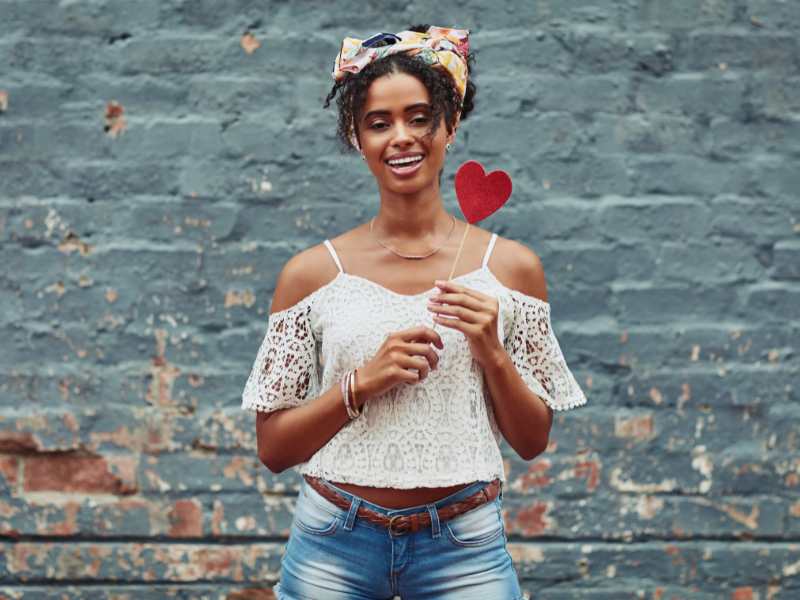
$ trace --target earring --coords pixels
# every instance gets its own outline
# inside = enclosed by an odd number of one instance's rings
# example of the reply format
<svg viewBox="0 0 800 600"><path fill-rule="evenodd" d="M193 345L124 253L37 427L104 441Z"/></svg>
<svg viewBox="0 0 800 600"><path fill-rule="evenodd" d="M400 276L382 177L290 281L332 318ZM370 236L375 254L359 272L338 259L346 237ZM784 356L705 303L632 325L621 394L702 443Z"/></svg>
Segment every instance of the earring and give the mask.
<svg viewBox="0 0 800 600"><path fill-rule="evenodd" d="M364 153L362 151L361 156L362 160L366 161L366 158Z"/></svg>
<svg viewBox="0 0 800 600"><path fill-rule="evenodd" d="M452 144L451 143L447 143L446 146L446 152L450 152L452 148Z"/></svg>

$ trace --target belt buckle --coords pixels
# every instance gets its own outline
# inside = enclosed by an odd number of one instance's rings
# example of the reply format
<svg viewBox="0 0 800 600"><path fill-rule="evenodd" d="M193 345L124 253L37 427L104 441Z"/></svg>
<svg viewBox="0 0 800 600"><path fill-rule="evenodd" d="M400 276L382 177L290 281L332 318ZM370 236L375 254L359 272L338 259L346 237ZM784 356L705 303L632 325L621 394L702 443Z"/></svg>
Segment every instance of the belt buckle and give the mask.
<svg viewBox="0 0 800 600"><path fill-rule="evenodd" d="M388 528L391 534L396 535L401 535L407 532L410 527L410 523L407 521L398 525L397 519L403 518L406 515L393 515L389 520ZM402 529L396 529L396 527L400 527Z"/></svg>

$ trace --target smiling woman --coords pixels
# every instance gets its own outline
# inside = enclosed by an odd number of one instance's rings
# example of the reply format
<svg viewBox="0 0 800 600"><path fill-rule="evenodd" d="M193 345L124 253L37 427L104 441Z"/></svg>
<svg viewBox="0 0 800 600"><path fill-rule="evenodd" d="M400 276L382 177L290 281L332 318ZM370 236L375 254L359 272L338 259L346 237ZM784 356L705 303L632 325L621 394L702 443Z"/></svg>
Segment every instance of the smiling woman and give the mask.
<svg viewBox="0 0 800 600"><path fill-rule="evenodd" d="M378 187L378 215L339 236L300 253L287 262L277 281L266 332L243 393L243 408L255 411L260 461L275 473L294 466L303 476L291 531L275 590L279 599L413 598L517 600L523 596L509 552L501 510L505 472L500 446L503 437L524 460L532 459L546 448L554 409L566 409L586 402L566 364L550 324L544 274L538 257L522 245L462 221L444 209L440 181L448 150L461 123L473 109L475 93L467 30L420 26L396 34L382 33L365 40L345 38L333 70L335 84L324 105L338 95L338 135L347 151L359 151ZM459 274L442 282L459 254ZM426 324L432 322L443 325L441 334Z"/></svg>

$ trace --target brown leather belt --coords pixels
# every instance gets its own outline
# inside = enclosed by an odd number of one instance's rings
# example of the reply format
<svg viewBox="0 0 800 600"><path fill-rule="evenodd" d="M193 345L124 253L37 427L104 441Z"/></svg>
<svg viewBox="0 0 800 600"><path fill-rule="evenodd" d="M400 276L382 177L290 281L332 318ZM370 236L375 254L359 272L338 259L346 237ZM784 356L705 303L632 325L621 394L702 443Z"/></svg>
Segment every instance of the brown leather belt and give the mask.
<svg viewBox="0 0 800 600"><path fill-rule="evenodd" d="M428 511L409 514L388 516L359 505L356 515L373 523L388 528L392 535L401 535L410 531L415 532L422 528L431 527L431 517ZM440 522L444 522L485 503L493 501L499 494L501 484L499 479L495 479L479 491L464 499L437 510ZM314 490L341 509L348 511L352 505L350 500L324 484L317 478L305 475L305 479Z"/></svg>

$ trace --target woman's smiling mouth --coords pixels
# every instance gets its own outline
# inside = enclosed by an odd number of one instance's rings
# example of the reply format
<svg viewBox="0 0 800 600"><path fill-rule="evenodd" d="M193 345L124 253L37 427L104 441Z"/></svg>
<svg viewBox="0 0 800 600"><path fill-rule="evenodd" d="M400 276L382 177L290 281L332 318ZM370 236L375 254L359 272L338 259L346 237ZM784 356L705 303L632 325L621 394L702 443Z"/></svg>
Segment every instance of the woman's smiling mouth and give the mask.
<svg viewBox="0 0 800 600"><path fill-rule="evenodd" d="M425 157L422 153L410 154L410 153L396 158L394 157L384 161L387 165L392 173L398 176L407 176L416 172L420 167Z"/></svg>

